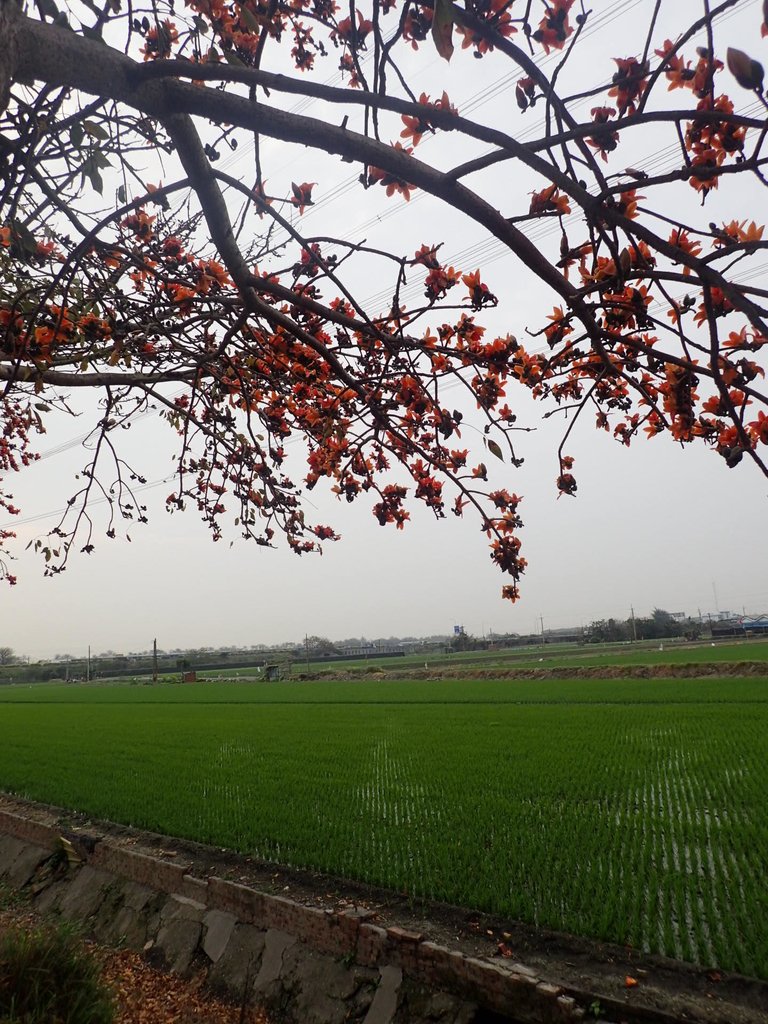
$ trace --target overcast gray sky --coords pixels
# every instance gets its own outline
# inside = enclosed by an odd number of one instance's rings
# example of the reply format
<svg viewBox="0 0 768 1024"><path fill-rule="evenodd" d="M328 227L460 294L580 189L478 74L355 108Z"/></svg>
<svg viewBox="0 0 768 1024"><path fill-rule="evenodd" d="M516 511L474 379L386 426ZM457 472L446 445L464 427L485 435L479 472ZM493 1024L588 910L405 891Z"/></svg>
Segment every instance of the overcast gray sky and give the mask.
<svg viewBox="0 0 768 1024"><path fill-rule="evenodd" d="M768 611L768 546L765 527L768 484L747 461L730 471L716 454L692 446L682 451L665 436L635 441L628 451L594 428L591 413L576 428L569 443L579 485L578 498L557 498L555 450L565 425L557 416L545 421L526 393L510 384L507 396L520 425L537 429L519 437L525 464L518 471L487 458L493 482L524 496L522 541L529 568L522 582L522 599L515 607L499 598L503 579L490 563L486 538L475 519L435 521L424 508L411 508L412 521L403 532L379 527L364 500L350 507L317 488L308 496L316 521L332 523L344 537L316 558L226 540L214 545L193 511L169 517L163 509L175 438L167 425L151 414L136 423L126 443L151 486L143 492L150 510L150 525L130 529L131 542L97 537L93 555L73 557L64 575L44 580L39 560L21 549L51 527L73 488L72 476L86 461L78 440L88 428L87 407L79 420L58 419L39 447L46 457L12 481L19 506L18 586L0 591L0 642L32 657L85 651L146 649L155 637L163 648L282 642L309 634L371 637L449 632L456 623L473 633L539 630L542 616L546 627L578 625L599 617L641 615L658 606L677 612ZM443 255L466 272L479 268L501 305L484 319L490 332L524 334L526 328L539 329L554 300L533 285L530 274L456 214L424 196L407 203L355 187L333 188L357 174L350 166L273 143L261 153L270 189L289 189L291 181L317 181L317 205L297 226L411 252L423 242L445 242ZM520 115L513 101L513 69L492 55L480 62L458 49L449 67L428 44L410 57L415 88L437 96L444 88L461 112L520 133L533 132L538 114ZM583 42L580 68L589 68L583 86L613 74L609 57L630 55L643 35L651 3L599 0L592 5L597 26ZM758 43L759 0L743 0L717 37L765 58L768 40ZM766 198L757 192L751 209L740 185L709 196L705 219L759 218ZM499 206L525 207L525 193L541 184L505 166L491 182ZM702 12L699 0L672 0L663 6L657 46ZM645 134L640 153L627 149L619 166L645 161L658 169L671 159L670 136L660 133L651 143ZM425 143L417 154L449 167L466 157L449 135ZM359 296L371 298L373 311L387 307L387 284L362 272L351 281ZM701 217L693 190L679 184L668 199L677 216ZM481 437L468 407L462 442L482 457ZM541 245L556 250L558 231L541 237ZM319 71L320 80L333 80L333 58ZM414 272L411 305L416 304L421 276ZM725 72L720 89L737 91ZM301 107L319 117L321 106Z"/></svg>

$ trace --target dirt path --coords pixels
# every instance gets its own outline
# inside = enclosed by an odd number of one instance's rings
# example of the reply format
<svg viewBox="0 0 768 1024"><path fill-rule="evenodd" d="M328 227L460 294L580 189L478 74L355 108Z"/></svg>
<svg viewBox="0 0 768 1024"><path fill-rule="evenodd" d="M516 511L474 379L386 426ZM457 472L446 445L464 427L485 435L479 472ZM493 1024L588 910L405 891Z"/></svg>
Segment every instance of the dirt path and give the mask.
<svg viewBox="0 0 768 1024"><path fill-rule="evenodd" d="M315 672L297 672L292 679L308 681L353 681L374 680L383 681L463 679L515 680L616 679L697 679L735 677L764 677L768 672L766 662L743 661L739 662L705 662L635 665L610 665L550 666L510 668L484 668L480 666L454 667L440 665L430 668L377 669L365 674L333 668ZM202 676L200 681L219 682L219 678Z"/></svg>

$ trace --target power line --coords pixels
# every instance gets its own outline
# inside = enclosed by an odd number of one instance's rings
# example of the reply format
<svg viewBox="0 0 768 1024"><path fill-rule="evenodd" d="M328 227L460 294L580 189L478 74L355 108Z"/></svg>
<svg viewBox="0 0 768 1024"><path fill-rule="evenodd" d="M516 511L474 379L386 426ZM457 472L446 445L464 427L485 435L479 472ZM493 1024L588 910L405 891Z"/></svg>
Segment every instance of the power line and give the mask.
<svg viewBox="0 0 768 1024"><path fill-rule="evenodd" d="M467 263L480 263L485 267L510 253L508 247L493 236L489 235L444 258L443 263L460 266ZM652 175L663 173L677 165L679 153L679 142L674 142L658 150L649 156L645 169ZM547 237L561 234L560 222L552 217L529 224L526 229L526 235L532 241L539 242ZM363 303L367 308L388 300L392 294L392 289L386 288L368 296ZM423 291L422 283L407 284L400 292L401 298L408 301ZM756 102L747 109L744 116L751 116L762 108ZM424 195L417 194L411 201L412 204ZM400 207L408 205L403 201ZM370 224L369 221L361 230Z"/></svg>
<svg viewBox="0 0 768 1024"><path fill-rule="evenodd" d="M62 508L8 521L0 526L0 529L14 529L15 527L53 518L61 518L68 510L69 506ZM176 476L169 476L153 481L132 487L131 492L135 494L157 488L172 481ZM88 500L88 507L113 503L115 499L104 496Z"/></svg>
<svg viewBox="0 0 768 1024"><path fill-rule="evenodd" d="M507 72L468 98L462 105L462 113L468 113L485 105L511 85L520 76L520 69L511 72ZM609 25L634 5L637 0L617 0L588 23L582 34L582 38L587 38ZM304 212L302 223L343 196L359 183L358 174L345 178L320 197ZM320 101L314 97L305 97L289 110L293 113L301 113ZM538 65L542 69L560 59L560 53L553 51L539 60ZM239 150L237 155L233 154L221 165L224 170L239 161L244 151ZM543 125L543 120L535 126L529 127L523 134L527 139ZM340 81L343 76L339 72L324 83L332 86ZM283 170L299 161L300 157L295 156L278 169ZM250 141L244 152L252 152L255 145ZM438 58L433 58L424 70L439 62ZM421 143L429 143L434 136L428 136ZM365 62L370 61L370 54L365 54ZM354 233L367 228L354 228ZM389 211L383 216L393 215ZM283 241L289 241L287 234Z"/></svg>
<svg viewBox="0 0 768 1024"><path fill-rule="evenodd" d="M483 106L513 84L520 75L520 69L503 75L461 104L461 114L467 114ZM582 34L582 39L586 39L604 29L636 5L637 0L618 0L588 23ZM321 197L305 211L302 223L343 196L358 184L359 175L352 175L339 183ZM424 198L424 194L417 192L408 203L402 201L380 214L370 218L354 228L350 234L356 235L407 209L411 209ZM517 137L521 142L539 134L545 123L543 118L527 126ZM560 53L553 51L538 61L538 67L542 69L562 58ZM734 8L719 19L720 24L739 12ZM427 145L440 133L436 132L422 139L421 146ZM584 107L596 101L585 98L579 106ZM760 109L758 104L753 109Z"/></svg>

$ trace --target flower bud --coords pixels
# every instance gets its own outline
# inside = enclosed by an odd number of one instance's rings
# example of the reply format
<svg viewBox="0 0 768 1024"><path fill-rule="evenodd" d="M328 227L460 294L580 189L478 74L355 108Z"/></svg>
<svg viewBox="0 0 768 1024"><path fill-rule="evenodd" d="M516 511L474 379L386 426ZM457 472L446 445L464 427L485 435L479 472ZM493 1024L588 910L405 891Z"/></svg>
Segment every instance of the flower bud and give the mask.
<svg viewBox="0 0 768 1024"><path fill-rule="evenodd" d="M763 84L764 70L760 63L752 59L745 52L732 48L727 49L727 64L730 71L736 79L739 85L746 89L753 90L760 90Z"/></svg>

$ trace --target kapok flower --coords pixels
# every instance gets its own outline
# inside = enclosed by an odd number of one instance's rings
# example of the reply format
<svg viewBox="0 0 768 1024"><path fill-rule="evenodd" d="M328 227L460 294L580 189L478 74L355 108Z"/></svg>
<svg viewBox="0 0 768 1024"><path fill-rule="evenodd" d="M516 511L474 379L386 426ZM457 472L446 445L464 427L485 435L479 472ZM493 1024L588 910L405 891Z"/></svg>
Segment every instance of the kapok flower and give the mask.
<svg viewBox="0 0 768 1024"><path fill-rule="evenodd" d="M368 170L368 183L373 184L377 182L386 188L387 197L391 197L397 192L401 193L407 202L409 201L411 192L416 186L381 168L370 166ZM395 142L392 147L408 156L412 155L413 147L404 147L400 142Z"/></svg>
<svg viewBox="0 0 768 1024"><path fill-rule="evenodd" d="M675 43L667 38L662 48L655 50L655 54L665 62L665 75L669 83L668 90L673 90L677 88L686 88L690 86L695 73L690 69L690 61L686 62L682 55L675 53Z"/></svg>
<svg viewBox="0 0 768 1024"><path fill-rule="evenodd" d="M556 213L560 215L571 213L567 195L560 194L558 187L554 184L538 192L533 192L529 210L529 214L538 215L548 213Z"/></svg>
<svg viewBox="0 0 768 1024"><path fill-rule="evenodd" d="M317 182L297 184L292 181L292 188L293 196L290 202L298 208L300 214L304 213L306 207L314 204L311 196L312 190Z"/></svg>
<svg viewBox="0 0 768 1024"><path fill-rule="evenodd" d="M540 23L539 28L532 34L532 38L541 44L547 54L553 49L562 49L566 40L572 33L573 29L569 22L568 13L573 4L574 0L552 0L547 13Z"/></svg>
<svg viewBox="0 0 768 1024"><path fill-rule="evenodd" d="M642 97L647 86L648 62L641 64L635 56L628 58L613 58L618 68L612 79L613 87L608 91L609 96L616 97L619 115L622 116L626 113L631 115L635 113L637 101Z"/></svg>
<svg viewBox="0 0 768 1024"><path fill-rule="evenodd" d="M357 9L357 25L353 23L350 17L345 18L338 22L337 27L331 35L344 43L351 43L355 49L365 49L366 38L372 30L373 26L371 21L363 18L361 11Z"/></svg>
<svg viewBox="0 0 768 1024"><path fill-rule="evenodd" d="M142 50L144 61L162 59L170 57L172 44L179 40L179 33L174 23L166 18L164 21L149 29L145 36L145 44Z"/></svg>
<svg viewBox="0 0 768 1024"><path fill-rule="evenodd" d="M748 424L748 428L750 436L755 443L760 443L768 445L768 415L758 410L757 419Z"/></svg>

